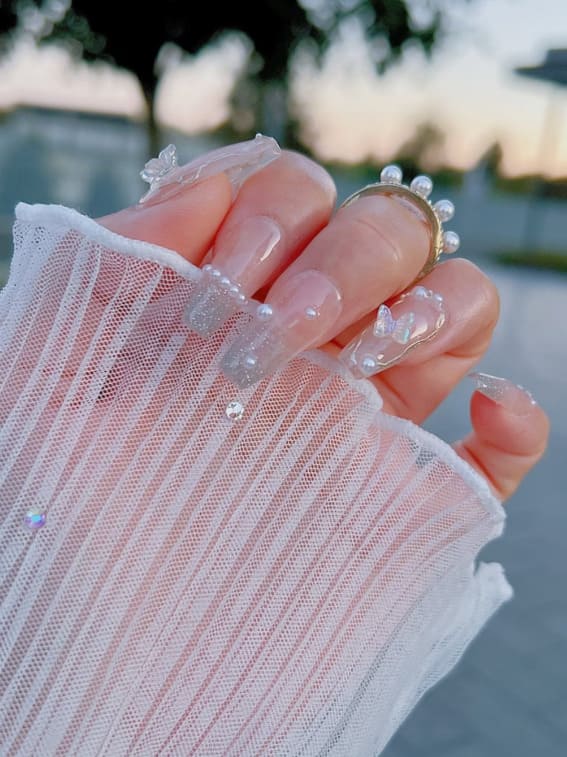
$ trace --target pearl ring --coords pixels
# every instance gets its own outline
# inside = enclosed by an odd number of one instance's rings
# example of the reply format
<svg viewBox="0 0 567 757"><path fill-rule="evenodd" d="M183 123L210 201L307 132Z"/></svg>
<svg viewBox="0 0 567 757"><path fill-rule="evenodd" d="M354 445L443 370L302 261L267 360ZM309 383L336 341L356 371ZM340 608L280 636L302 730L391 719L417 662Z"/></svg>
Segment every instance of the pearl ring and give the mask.
<svg viewBox="0 0 567 757"><path fill-rule="evenodd" d="M459 235L453 231L444 231L442 224L453 217L455 210L453 203L447 199L441 199L432 205L428 199L433 189L433 183L430 177L424 175L420 175L414 178L409 186L402 183L403 177L401 168L396 165L388 165L381 172L379 182L367 185L351 195L342 203L341 207L346 207L361 197L378 194L395 195L401 196L413 202L423 213L431 225L432 231L432 246L427 260L416 280L420 279L432 270L438 261L442 253L449 254L456 252L460 244Z"/></svg>

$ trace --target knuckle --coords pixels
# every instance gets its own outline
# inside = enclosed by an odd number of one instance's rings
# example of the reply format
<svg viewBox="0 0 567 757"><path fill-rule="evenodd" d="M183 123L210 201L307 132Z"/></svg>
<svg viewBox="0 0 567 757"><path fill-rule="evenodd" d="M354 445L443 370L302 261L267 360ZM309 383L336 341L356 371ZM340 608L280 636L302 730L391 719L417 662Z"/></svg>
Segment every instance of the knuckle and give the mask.
<svg viewBox="0 0 567 757"><path fill-rule="evenodd" d="M336 202L337 191L334 181L330 175L320 164L300 153L292 151L284 151L280 159L274 165L279 164L280 170L293 174L293 180L297 182L298 174L304 185L310 186L319 193L321 193L325 200L332 206Z"/></svg>
<svg viewBox="0 0 567 757"><path fill-rule="evenodd" d="M357 238L361 240L364 246L375 250L378 241L381 253L380 258L381 266L387 265L394 270L399 270L403 264L404 257L400 241L393 228L387 223L383 217L365 213L355 215L352 220L353 228Z"/></svg>
<svg viewBox="0 0 567 757"><path fill-rule="evenodd" d="M469 284L477 293L477 298L483 327L487 327L494 328L498 321L500 313L500 298L498 288L492 279L476 265L470 261L464 258L459 260L464 269L462 275Z"/></svg>

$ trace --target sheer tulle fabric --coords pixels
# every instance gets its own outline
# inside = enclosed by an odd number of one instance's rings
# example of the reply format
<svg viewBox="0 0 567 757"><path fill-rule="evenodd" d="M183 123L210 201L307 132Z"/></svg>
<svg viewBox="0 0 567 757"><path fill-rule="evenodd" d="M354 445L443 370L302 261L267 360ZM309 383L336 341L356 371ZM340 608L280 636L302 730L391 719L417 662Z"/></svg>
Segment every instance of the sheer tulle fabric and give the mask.
<svg viewBox="0 0 567 757"><path fill-rule="evenodd" d="M15 233L15 257L0 302L1 667L0 750L4 755L345 755L376 756L423 693L455 664L472 638L511 591L498 565L473 566L478 549L501 532L504 515L483 481L441 441L416 426L380 412L381 401L369 383L350 381L335 361L315 352L298 357L272 379L238 392L219 372L218 359L250 316L240 312L214 337L203 341L183 324L184 306L200 272L173 252L118 237L68 208L19 205ZM43 528L27 529L23 518L31 507L47 513ZM230 420L225 411L231 401L243 403L243 418Z"/></svg>

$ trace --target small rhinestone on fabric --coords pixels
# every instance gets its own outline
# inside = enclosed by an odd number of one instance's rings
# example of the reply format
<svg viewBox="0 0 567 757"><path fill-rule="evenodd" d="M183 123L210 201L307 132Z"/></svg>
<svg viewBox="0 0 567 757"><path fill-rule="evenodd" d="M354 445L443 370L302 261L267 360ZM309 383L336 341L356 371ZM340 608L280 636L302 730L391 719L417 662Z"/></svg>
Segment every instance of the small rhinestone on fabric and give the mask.
<svg viewBox="0 0 567 757"><path fill-rule="evenodd" d="M231 420L241 420L244 414L244 406L238 401L230 401L226 407L225 412L227 417Z"/></svg>
<svg viewBox="0 0 567 757"><path fill-rule="evenodd" d="M24 520L24 525L31 530L35 530L41 528L45 524L46 520L46 513L40 510L34 509L30 509L26 514Z"/></svg>

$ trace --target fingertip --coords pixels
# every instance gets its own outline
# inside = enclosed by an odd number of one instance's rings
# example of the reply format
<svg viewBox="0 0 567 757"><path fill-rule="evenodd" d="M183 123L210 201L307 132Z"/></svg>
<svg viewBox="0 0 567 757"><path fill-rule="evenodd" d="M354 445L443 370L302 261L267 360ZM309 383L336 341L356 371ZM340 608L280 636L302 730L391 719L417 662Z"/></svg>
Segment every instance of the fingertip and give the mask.
<svg viewBox="0 0 567 757"><path fill-rule="evenodd" d="M468 436L454 445L456 452L485 478L495 494L503 500L511 496L526 475L542 457L546 449L549 430L549 421L543 409L520 387L515 387L520 392L524 392L524 400L518 395L515 399L515 405L508 396L508 404L486 395L480 388L471 397L471 419L473 430Z"/></svg>
<svg viewBox="0 0 567 757"><path fill-rule="evenodd" d="M470 410L472 426L479 439L493 447L514 455L541 456L545 450L549 433L549 420L545 412L533 398L531 394L521 387L514 386L510 388L505 401L488 396L479 388L471 395Z"/></svg>

